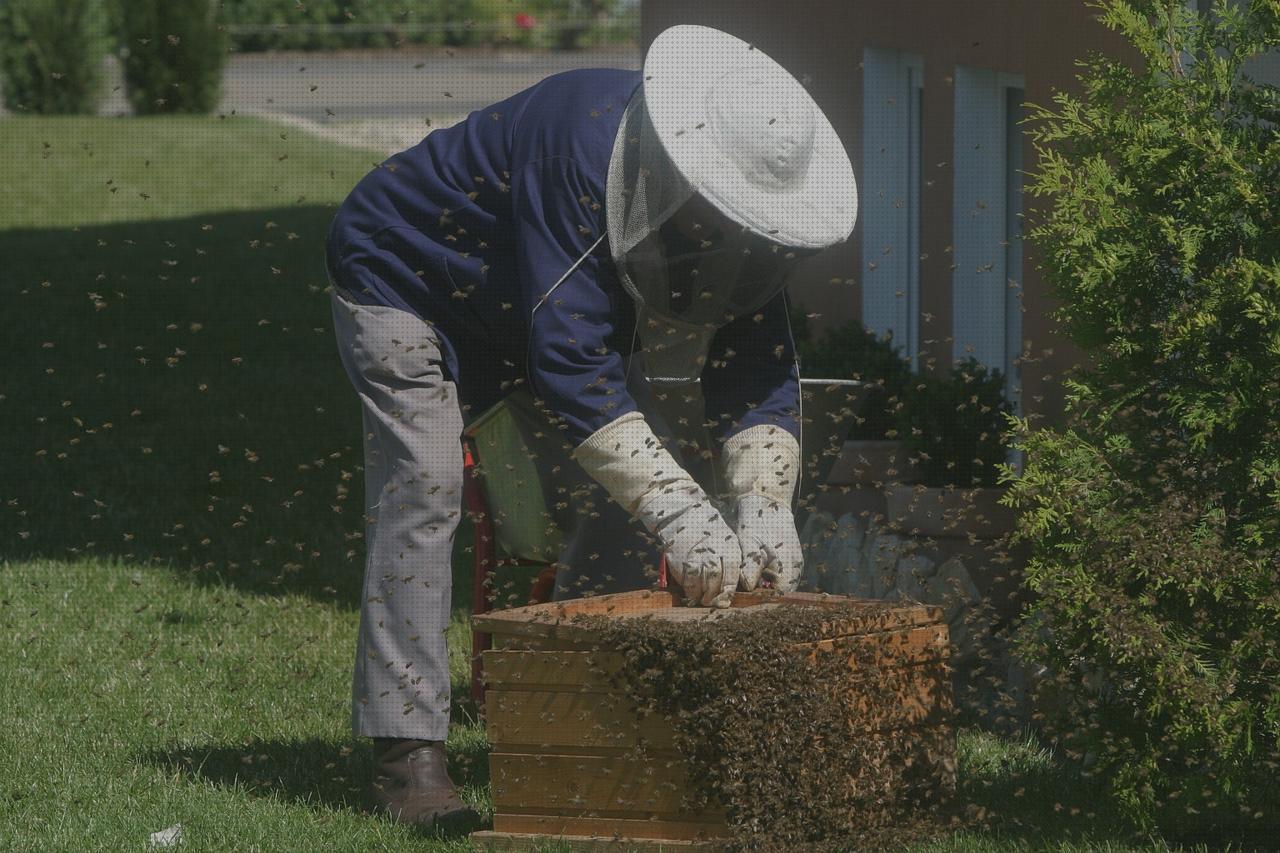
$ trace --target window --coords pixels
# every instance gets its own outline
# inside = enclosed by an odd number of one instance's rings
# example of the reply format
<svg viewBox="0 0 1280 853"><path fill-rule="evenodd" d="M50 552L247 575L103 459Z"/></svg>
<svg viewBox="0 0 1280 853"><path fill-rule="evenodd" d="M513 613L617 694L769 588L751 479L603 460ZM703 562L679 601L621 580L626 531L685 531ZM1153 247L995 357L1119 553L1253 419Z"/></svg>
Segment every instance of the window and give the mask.
<svg viewBox="0 0 1280 853"><path fill-rule="evenodd" d="M859 189L859 220L862 224L862 324L881 338L889 331L899 352L910 358L913 369L918 368L921 144L922 134L922 59L917 55L866 47L863 57L862 164Z"/></svg>

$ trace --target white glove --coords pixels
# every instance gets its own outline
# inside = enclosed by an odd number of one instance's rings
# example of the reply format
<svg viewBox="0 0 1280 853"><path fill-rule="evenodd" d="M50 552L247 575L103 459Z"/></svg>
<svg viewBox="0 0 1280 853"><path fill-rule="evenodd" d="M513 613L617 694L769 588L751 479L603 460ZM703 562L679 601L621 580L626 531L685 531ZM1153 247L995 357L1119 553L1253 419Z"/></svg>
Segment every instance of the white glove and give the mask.
<svg viewBox="0 0 1280 853"><path fill-rule="evenodd" d="M634 513L662 541L667 558L668 569L682 589L689 604L708 606L728 606L733 592L737 587L744 560L739 538L695 482L690 490L686 485L672 490L657 490L641 500Z"/></svg>
<svg viewBox="0 0 1280 853"><path fill-rule="evenodd" d="M740 581L742 589L751 590L757 586L762 576L770 581L775 588L783 592L795 591L803 569L803 551L790 507L765 496L750 494L738 499L735 528L744 554L744 566Z"/></svg>
<svg viewBox="0 0 1280 853"><path fill-rule="evenodd" d="M636 517L661 541L670 573L682 589L689 604L708 606L727 606L739 582L743 559L739 538L701 488L661 444L640 412L632 412L620 417L593 433L574 452L574 458L613 498Z"/></svg>
<svg viewBox="0 0 1280 853"><path fill-rule="evenodd" d="M721 452L729 495L736 503L735 526L744 556L744 567L740 577L740 587L746 590L755 589L763 575L781 592L792 592L798 584L803 568L803 554L792 510L792 501L800 466L799 446L794 436L780 427L760 425L741 431L725 442Z"/></svg>

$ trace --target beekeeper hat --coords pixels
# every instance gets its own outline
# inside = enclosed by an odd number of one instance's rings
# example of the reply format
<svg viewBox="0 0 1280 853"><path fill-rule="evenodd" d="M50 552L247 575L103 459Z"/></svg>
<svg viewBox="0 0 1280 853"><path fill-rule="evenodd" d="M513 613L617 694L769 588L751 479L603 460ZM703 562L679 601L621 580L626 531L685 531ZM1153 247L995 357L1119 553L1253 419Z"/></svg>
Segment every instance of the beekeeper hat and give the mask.
<svg viewBox="0 0 1280 853"><path fill-rule="evenodd" d="M790 246L820 248L847 240L857 219L857 192L852 166L838 135L806 90L789 72L760 50L727 33L704 26L678 25L661 32L650 46L643 68L643 97L652 126L669 159L689 185L732 220L769 239Z"/></svg>

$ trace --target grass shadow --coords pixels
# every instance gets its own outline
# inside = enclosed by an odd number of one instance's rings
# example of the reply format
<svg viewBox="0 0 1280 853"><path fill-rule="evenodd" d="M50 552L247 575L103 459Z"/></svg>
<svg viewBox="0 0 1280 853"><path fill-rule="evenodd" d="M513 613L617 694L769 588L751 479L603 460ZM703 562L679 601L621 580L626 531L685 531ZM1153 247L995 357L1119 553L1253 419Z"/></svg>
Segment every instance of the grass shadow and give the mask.
<svg viewBox="0 0 1280 853"><path fill-rule="evenodd" d="M1016 736L1001 735L976 728L962 730L956 795L976 815L975 836L1014 842L1024 849L1047 849L1071 842L1085 846L1143 844L1151 841L1132 824L1104 794L1099 781L1080 778L1079 772L1061 761L1032 728L1025 728Z"/></svg>
<svg viewBox="0 0 1280 853"><path fill-rule="evenodd" d="M323 739L289 740L254 739L240 744L217 743L150 751L139 756L138 762L162 769L167 775L193 783L243 791L248 795L299 804L313 809L358 811L383 820L374 813L365 787L372 771L372 748L365 743L342 743ZM447 745L450 775L464 799L487 820L493 812L487 796L488 777L488 746L482 732L472 730L453 735ZM477 829L480 824L432 830L433 837L457 838Z"/></svg>
<svg viewBox="0 0 1280 853"><path fill-rule="evenodd" d="M224 584L257 594L297 593L349 608L358 607L363 573L363 454L359 404L342 367L334 338L322 242L333 213L331 205L301 205L94 226L0 230L0 257L11 309L0 314L0 357L7 369L0 391L0 425L9 439L0 444L0 560L115 558L135 564L166 566L196 583ZM456 603L470 603L470 533L464 520L458 532Z"/></svg>
<svg viewBox="0 0 1280 853"><path fill-rule="evenodd" d="M986 813L989 836L1002 841L1014 840L1025 849L1048 849L1074 843L1085 849L1133 849L1176 850L1191 853L1261 853L1278 849L1274 829L1240 823L1237 827L1211 830L1193 826L1191 832L1181 833L1173 825L1145 831L1126 814L1102 777L1056 755L1036 729L1027 726L1018 737L1010 738L973 730L963 756L958 793Z"/></svg>

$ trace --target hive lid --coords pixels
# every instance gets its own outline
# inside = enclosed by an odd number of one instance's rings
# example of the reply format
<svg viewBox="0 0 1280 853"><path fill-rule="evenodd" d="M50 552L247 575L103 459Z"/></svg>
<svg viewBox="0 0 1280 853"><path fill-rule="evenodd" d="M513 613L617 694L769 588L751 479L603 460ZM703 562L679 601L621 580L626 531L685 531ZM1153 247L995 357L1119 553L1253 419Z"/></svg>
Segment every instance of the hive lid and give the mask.
<svg viewBox="0 0 1280 853"><path fill-rule="evenodd" d="M810 593L736 592L729 608L683 607L677 594L668 590L639 590L488 612L472 616L473 627L479 631L506 636L580 642L590 641L595 633L576 618L582 616L603 616L619 619L648 617L681 622L731 619L745 613L791 606L816 606L836 611L826 636L853 635L936 623L942 621L942 610L937 607L906 602L892 603L878 600Z"/></svg>

